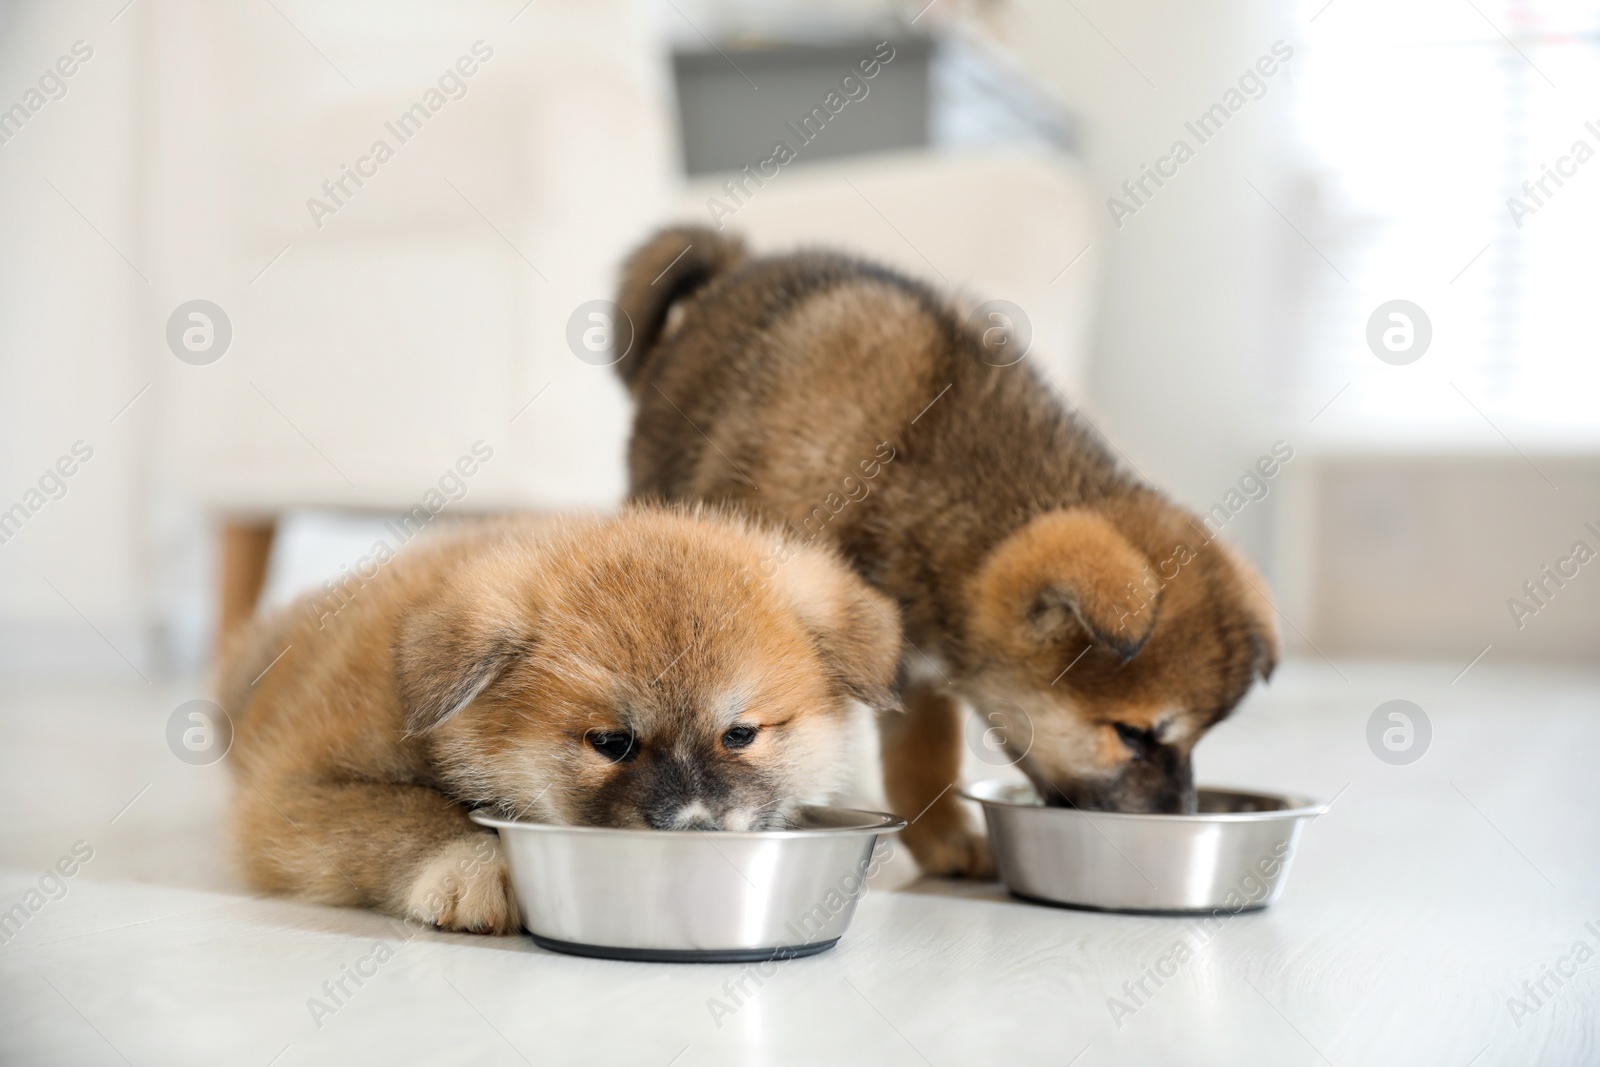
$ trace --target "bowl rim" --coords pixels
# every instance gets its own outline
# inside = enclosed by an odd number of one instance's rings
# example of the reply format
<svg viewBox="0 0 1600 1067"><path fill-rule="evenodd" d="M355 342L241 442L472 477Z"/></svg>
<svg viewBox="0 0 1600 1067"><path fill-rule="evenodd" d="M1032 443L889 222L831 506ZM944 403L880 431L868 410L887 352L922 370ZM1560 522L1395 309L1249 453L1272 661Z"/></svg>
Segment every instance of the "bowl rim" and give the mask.
<svg viewBox="0 0 1600 1067"><path fill-rule="evenodd" d="M1283 794L1256 788L1225 786L1212 784L1197 787L1197 792L1230 793L1274 799L1287 806L1272 811L1199 813L1193 814L1121 812L1050 807L1042 804L1024 804L984 794L997 792L1001 788L1022 785L1032 787L1032 783L1008 778L990 778L959 787L959 796L985 806L1005 810L1034 810L1044 812L1074 813L1088 818L1135 822L1178 822L1186 824L1225 822L1268 822L1319 816L1328 810L1329 804L1303 794Z"/></svg>
<svg viewBox="0 0 1600 1067"><path fill-rule="evenodd" d="M803 805L805 809L847 813L859 817L858 824L795 829L736 831L659 830L655 829L584 826L536 822L498 817L486 808L469 811L469 818L479 825L497 829L616 837L633 836L658 840L665 836L675 836L687 839L693 836L714 836L719 839L744 840L782 840L844 835L886 834L899 832L908 825L907 820L893 814L865 809L824 805Z"/></svg>

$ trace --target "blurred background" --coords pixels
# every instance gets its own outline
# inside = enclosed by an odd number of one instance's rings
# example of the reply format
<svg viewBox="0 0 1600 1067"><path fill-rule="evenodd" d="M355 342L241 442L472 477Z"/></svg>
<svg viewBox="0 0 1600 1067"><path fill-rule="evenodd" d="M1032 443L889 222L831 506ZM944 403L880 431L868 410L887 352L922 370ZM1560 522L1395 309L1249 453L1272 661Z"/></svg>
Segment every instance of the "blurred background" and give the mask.
<svg viewBox="0 0 1600 1067"><path fill-rule="evenodd" d="M1600 840L1560 814L1596 810L1600 644L1600 2L1548 0L8 0L0 0L0 809L0 1043L5 1064L494 1062L688 1064L962 1062L1137 1063L1596 1063L1594 963L1560 989L1575 943L1600 952ZM365 570L423 524L508 510L612 510L622 501L631 406L609 365L621 336L607 303L626 252L669 221L719 226L766 252L827 245L893 265L966 305L1005 300L1007 333L1136 468L1257 562L1273 586L1289 658L1197 751L1200 781L1326 798L1283 902L1226 930L1135 1024L1106 1009L1172 947L1176 920L1030 908L991 884L923 879L903 852L881 872L844 947L786 973L728 1027L707 1006L731 970L583 963L515 944L430 932L327 1030L307 999L396 932L381 916L258 896L227 863L228 732L208 730L205 672L219 636L254 608ZM95 859L61 902L43 879L83 846ZM851 802L883 807L869 737ZM964 779L995 773L974 716Z"/></svg>
<svg viewBox="0 0 1600 1067"><path fill-rule="evenodd" d="M471 0L441 2L0 2L0 550L0 670L45 676L188 677L202 669L224 621L353 568L401 513L615 508L625 488L626 397L585 336L627 250L660 223L692 220L741 232L761 251L823 243L888 262L963 300L1011 300L1028 320L1030 355L1146 476L1201 513L1264 568L1278 595L1290 648L1317 661L1355 658L1595 662L1600 648L1600 567L1574 555L1578 542L1600 551L1600 362L1592 319L1600 225L1600 10L1580 2L1170 1ZM1265 479L1259 458L1293 454Z"/></svg>

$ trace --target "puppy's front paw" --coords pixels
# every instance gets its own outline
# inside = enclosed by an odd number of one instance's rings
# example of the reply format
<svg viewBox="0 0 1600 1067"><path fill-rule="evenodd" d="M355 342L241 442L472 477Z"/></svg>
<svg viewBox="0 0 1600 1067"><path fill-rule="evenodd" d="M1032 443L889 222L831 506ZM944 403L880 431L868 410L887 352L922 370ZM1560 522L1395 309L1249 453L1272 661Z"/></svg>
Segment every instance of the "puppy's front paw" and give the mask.
<svg viewBox="0 0 1600 1067"><path fill-rule="evenodd" d="M995 878L995 867L989 841L962 821L951 820L929 823L924 819L902 831L902 838L925 874L987 880Z"/></svg>
<svg viewBox="0 0 1600 1067"><path fill-rule="evenodd" d="M505 861L494 835L476 834L449 844L426 863L413 881L405 900L406 917L433 924L444 930L490 934L514 934L520 929L520 921Z"/></svg>

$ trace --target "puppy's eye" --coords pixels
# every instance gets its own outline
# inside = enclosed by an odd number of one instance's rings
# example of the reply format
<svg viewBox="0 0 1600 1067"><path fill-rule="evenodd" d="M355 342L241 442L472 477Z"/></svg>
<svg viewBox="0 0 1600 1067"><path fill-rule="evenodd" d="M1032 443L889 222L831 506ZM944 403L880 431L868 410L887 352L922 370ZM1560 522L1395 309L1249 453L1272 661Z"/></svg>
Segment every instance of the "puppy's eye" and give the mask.
<svg viewBox="0 0 1600 1067"><path fill-rule="evenodd" d="M1112 724L1119 738L1132 754L1132 760L1140 760L1144 759L1151 745L1156 741L1152 732L1119 722Z"/></svg>
<svg viewBox="0 0 1600 1067"><path fill-rule="evenodd" d="M610 761L617 763L630 760L636 755L637 745L635 735L628 731L596 731L588 732L586 739L595 750Z"/></svg>
<svg viewBox="0 0 1600 1067"><path fill-rule="evenodd" d="M748 725L738 725L729 729L723 736L722 740L725 747L729 749L741 749L747 747L755 741L759 727Z"/></svg>

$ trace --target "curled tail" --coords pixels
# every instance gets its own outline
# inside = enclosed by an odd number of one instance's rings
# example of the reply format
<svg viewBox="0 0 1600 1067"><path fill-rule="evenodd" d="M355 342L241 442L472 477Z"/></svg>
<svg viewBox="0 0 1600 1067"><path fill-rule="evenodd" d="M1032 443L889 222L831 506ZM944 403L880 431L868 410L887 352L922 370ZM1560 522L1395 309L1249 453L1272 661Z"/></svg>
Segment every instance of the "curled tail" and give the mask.
<svg viewBox="0 0 1600 1067"><path fill-rule="evenodd" d="M692 294L720 274L737 268L747 257L742 241L703 227L675 227L659 231L632 253L622 268L618 305L631 321L634 334L628 353L614 365L630 391L637 392L641 373L657 345L673 304Z"/></svg>

